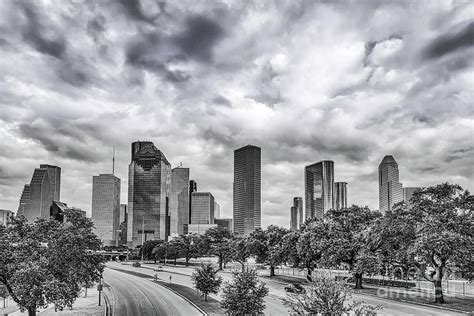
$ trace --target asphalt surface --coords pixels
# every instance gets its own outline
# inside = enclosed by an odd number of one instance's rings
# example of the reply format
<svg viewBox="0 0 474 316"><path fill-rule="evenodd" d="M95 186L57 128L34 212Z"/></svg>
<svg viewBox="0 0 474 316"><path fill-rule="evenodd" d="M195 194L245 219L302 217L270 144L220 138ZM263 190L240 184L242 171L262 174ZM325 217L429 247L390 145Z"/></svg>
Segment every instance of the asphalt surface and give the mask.
<svg viewBox="0 0 474 316"><path fill-rule="evenodd" d="M184 315L188 316L198 315L202 315L201 312L184 299L173 292L157 284L152 282L147 278L143 278L114 270L106 268L103 275L105 283L110 286L110 291L112 294L110 298L110 302L113 307L113 316L135 316L139 315L143 316L168 315Z"/></svg>
<svg viewBox="0 0 474 316"><path fill-rule="evenodd" d="M383 310L378 311L378 315L405 315L409 316L414 315L418 316L423 315L443 316L444 315L465 315L467 314L453 312L435 308L390 300L366 295L353 294L353 299L363 301L368 304L384 306ZM130 265L122 265L118 263L108 263L109 267L137 272L148 275L152 277L156 274L162 280L169 282L169 277L172 276L172 282L193 288L193 284L191 280L190 276L194 269L192 268L165 266L162 271L156 272L144 267L153 267L153 265L144 265L140 268L135 268ZM269 294L265 300L266 306L265 315L288 315L288 308L282 304L282 299L286 297L284 286L288 285L279 281L264 279L269 289ZM228 273L221 273L224 282L232 280L232 276ZM221 292L217 295L211 295L218 300L221 300Z"/></svg>

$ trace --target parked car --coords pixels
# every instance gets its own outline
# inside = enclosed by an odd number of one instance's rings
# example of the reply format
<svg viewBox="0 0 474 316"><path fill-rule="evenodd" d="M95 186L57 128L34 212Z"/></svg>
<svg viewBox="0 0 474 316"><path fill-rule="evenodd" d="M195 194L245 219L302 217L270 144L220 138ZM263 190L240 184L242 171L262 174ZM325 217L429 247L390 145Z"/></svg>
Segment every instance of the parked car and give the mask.
<svg viewBox="0 0 474 316"><path fill-rule="evenodd" d="M155 271L163 271L163 266L159 265L155 267L154 270Z"/></svg>
<svg viewBox="0 0 474 316"><path fill-rule="evenodd" d="M140 262L135 262L131 265L134 267L141 267L141 266Z"/></svg>
<svg viewBox="0 0 474 316"><path fill-rule="evenodd" d="M284 290L287 292L299 294L301 294L305 292L305 290L303 286L297 283L293 283L295 284L290 284L284 287Z"/></svg>

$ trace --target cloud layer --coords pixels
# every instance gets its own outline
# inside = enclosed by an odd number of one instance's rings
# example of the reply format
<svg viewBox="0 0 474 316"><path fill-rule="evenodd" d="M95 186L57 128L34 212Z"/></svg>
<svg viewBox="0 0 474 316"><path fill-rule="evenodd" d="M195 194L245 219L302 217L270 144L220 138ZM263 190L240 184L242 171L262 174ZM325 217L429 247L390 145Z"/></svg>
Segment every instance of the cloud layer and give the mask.
<svg viewBox="0 0 474 316"><path fill-rule="evenodd" d="M289 225L289 209L293 196L303 196L303 166L325 159L335 160L336 180L348 182L349 202L378 208L377 167L384 155L392 153L399 163L401 181L407 186L426 186L449 180L473 190L474 140L473 74L474 52L474 4L469 1L291 1L175 1L171 3L150 1L0 1L0 208L16 210L23 184L29 182L33 169L41 163L58 164L63 170L62 201L90 211L92 175L111 172L112 146L116 147L116 173L122 180L122 203L126 203L130 142L151 139L175 167L180 163L191 168L191 177L197 181L199 190L212 192L221 205L224 217L232 215L233 150L249 143L262 147L262 220L264 227L270 224Z"/></svg>

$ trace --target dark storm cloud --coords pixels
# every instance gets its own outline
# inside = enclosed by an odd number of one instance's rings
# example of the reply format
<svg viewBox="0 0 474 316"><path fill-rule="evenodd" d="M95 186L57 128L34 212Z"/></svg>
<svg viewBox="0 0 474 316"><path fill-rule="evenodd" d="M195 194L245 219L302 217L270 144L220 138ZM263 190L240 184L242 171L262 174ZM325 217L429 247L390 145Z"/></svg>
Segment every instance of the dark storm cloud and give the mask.
<svg viewBox="0 0 474 316"><path fill-rule="evenodd" d="M223 37L225 33L222 27L216 22L204 16L191 16L186 19L184 32L183 32L175 37L175 41L177 44L187 56L206 62L212 61L212 51L216 43Z"/></svg>
<svg viewBox="0 0 474 316"><path fill-rule="evenodd" d="M40 21L37 10L34 3L28 3L20 1L17 3L22 9L26 19L26 22L23 28L22 32L24 39L40 52L54 57L60 59L64 57L67 47L67 42L64 36L57 30L51 27L47 29L44 27Z"/></svg>
<svg viewBox="0 0 474 316"><path fill-rule="evenodd" d="M430 59L435 59L451 53L458 50L474 46L474 22L470 22L458 32L452 32L444 34L435 39L425 48L424 52L424 56Z"/></svg>

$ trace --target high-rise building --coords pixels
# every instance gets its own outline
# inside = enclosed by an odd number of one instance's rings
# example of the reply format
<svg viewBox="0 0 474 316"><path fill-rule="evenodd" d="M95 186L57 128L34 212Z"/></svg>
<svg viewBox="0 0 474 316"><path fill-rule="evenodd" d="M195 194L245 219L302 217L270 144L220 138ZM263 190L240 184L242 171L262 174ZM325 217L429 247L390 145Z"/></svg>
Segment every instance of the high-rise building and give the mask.
<svg viewBox="0 0 474 316"><path fill-rule="evenodd" d="M248 145L234 151L234 172L233 195L233 210L234 232L239 235L249 236L256 228L261 227L261 148L256 146Z"/></svg>
<svg viewBox="0 0 474 316"><path fill-rule="evenodd" d="M419 187L404 187L403 190L403 200L409 207L412 206L411 200L413 196L413 195L416 191L422 189Z"/></svg>
<svg viewBox="0 0 474 316"><path fill-rule="evenodd" d="M146 142L141 141L132 143L131 150L131 162L129 166L128 199L128 216L127 239L128 246L134 248L147 240L159 239L168 240L170 223L169 212L169 196L171 188L171 166L162 152L156 148L152 142L144 141Z"/></svg>
<svg viewBox="0 0 474 316"><path fill-rule="evenodd" d="M302 225L304 221L303 210L303 202L302 197L294 197L293 200L293 205L290 209L290 227L293 231L297 229Z"/></svg>
<svg viewBox="0 0 474 316"><path fill-rule="evenodd" d="M335 203L334 208L337 210L344 209L342 208L347 208L347 183L345 182L335 182L334 187Z"/></svg>
<svg viewBox="0 0 474 316"><path fill-rule="evenodd" d="M214 224L214 198L212 194L208 192L192 192L192 211L191 224Z"/></svg>
<svg viewBox="0 0 474 316"><path fill-rule="evenodd" d="M192 206L191 208L192 200L192 194L193 192L197 192L197 184L195 180L190 180L189 185L189 223L191 223L191 216Z"/></svg>
<svg viewBox="0 0 474 316"><path fill-rule="evenodd" d="M170 206L170 232L172 236L176 234L180 235L184 234L184 229L185 225L189 224L189 206L190 208L189 199L189 168L178 167L171 170L171 183Z"/></svg>
<svg viewBox="0 0 474 316"><path fill-rule="evenodd" d="M55 201L60 201L60 191L61 173L61 169L60 167L47 164L41 164L40 167L42 169L46 169L48 173L48 177L50 181L51 185L50 187L52 192L54 202Z"/></svg>
<svg viewBox="0 0 474 316"><path fill-rule="evenodd" d="M379 174L379 211L384 213L392 209L393 205L402 201L403 201L403 187L399 180L399 174L398 165L393 156L387 154L383 159L378 168Z"/></svg>
<svg viewBox="0 0 474 316"><path fill-rule="evenodd" d="M98 176L93 176L92 191L92 206L91 210L92 214L92 219L95 226L95 233L102 241L105 246L113 246L117 245L120 234L120 192L121 182L119 178L112 174L101 174Z"/></svg>
<svg viewBox="0 0 474 316"><path fill-rule="evenodd" d="M127 225L128 219L127 204L121 204L120 207L120 227L119 225L120 233L120 240L119 245L122 246L126 246L127 244Z"/></svg>
<svg viewBox="0 0 474 316"><path fill-rule="evenodd" d="M26 208L27 208L27 204L30 199L30 186L29 184L25 184L20 198L18 211L17 213L18 217L20 215L24 215Z"/></svg>
<svg viewBox="0 0 474 316"><path fill-rule="evenodd" d="M313 218L317 218L321 219L327 211L334 208L334 162L329 160L325 160L305 167L305 199L306 219Z"/></svg>
<svg viewBox="0 0 474 316"><path fill-rule="evenodd" d="M233 219L231 218L216 218L215 217L214 222L219 227L225 228L231 232L233 232Z"/></svg>
<svg viewBox="0 0 474 316"><path fill-rule="evenodd" d="M216 202L214 202L214 217L215 219L219 219L220 217L220 210L221 212L220 204Z"/></svg>
<svg viewBox="0 0 474 316"><path fill-rule="evenodd" d="M40 167L35 169L29 185L25 183L19 203L18 215L24 215L28 221L33 221L37 218L50 218L50 209L53 204L53 201L59 201L60 195L60 190L61 168L43 163Z"/></svg>
<svg viewBox="0 0 474 316"><path fill-rule="evenodd" d="M23 214L28 221L31 222L38 218L43 218L50 219L50 209L53 203L53 196L51 188L51 182L50 182L47 169L37 168L34 171L30 184L30 197L26 206L25 212Z"/></svg>

